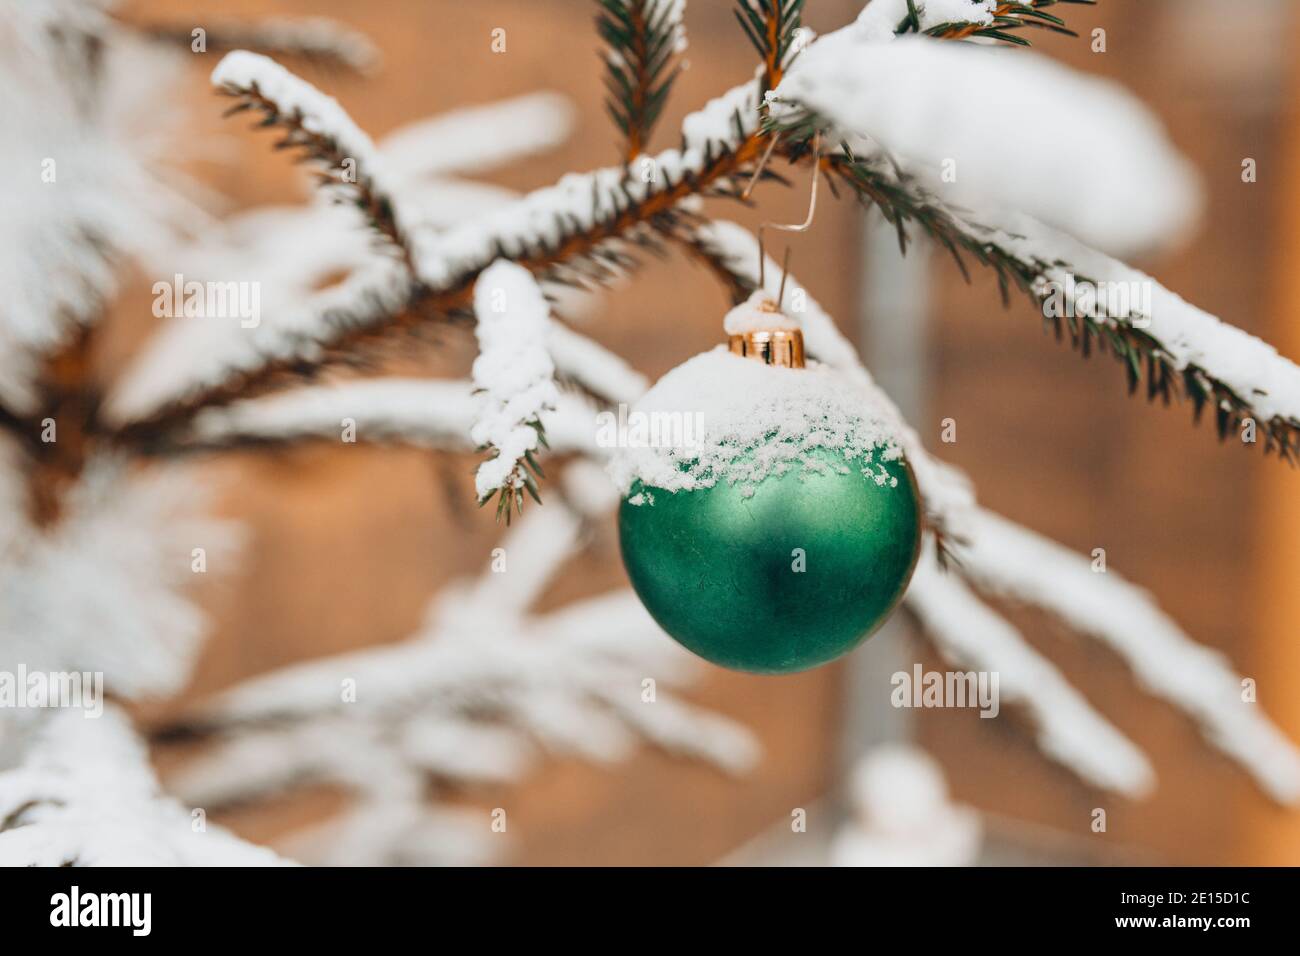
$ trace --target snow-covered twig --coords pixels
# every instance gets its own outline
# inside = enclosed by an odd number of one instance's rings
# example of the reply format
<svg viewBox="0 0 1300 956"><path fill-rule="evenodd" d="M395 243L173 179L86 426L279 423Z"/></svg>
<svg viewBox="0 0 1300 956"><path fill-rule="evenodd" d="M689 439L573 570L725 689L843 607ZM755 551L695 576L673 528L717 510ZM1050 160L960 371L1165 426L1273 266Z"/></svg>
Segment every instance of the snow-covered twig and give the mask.
<svg viewBox="0 0 1300 956"><path fill-rule="evenodd" d="M474 386L480 397L480 410L470 433L476 445L494 454L480 465L475 478L477 500L482 504L499 494L498 516L504 511L508 522L512 509L521 508L525 490L540 503L534 476L542 474L533 455L546 441L541 415L555 407L559 396L554 380L554 365L547 347L549 308L537 283L525 268L501 259L483 272L475 285L474 298L479 355L473 365Z"/></svg>
<svg viewBox="0 0 1300 956"><path fill-rule="evenodd" d="M453 822L425 802L426 783L515 782L533 766L542 751L571 754L602 763L623 758L638 735L667 750L740 773L757 757L754 739L733 723L668 698L665 687L689 678L693 662L664 636L629 590L605 595L538 615L529 611L563 562L579 546L584 515L560 505L532 510L505 536L489 570L474 581L445 592L431 604L425 627L408 641L296 665L232 688L177 729L217 736L212 748L187 764L171 782L189 800L214 809L304 784L327 782L345 787L360 801L355 811L330 825L328 833L339 840L374 831L379 808L390 808L393 819L406 821L369 849L367 859L394 860L412 833ZM596 466L575 466L566 472L567 500L606 515L618 498ZM473 839L475 826L489 828L485 815L462 821L462 839L452 841L431 859L446 861L462 848L472 856L483 848Z"/></svg>
<svg viewBox="0 0 1300 956"><path fill-rule="evenodd" d="M1135 98L1113 82L1081 74L1036 53L939 42L923 37L906 37L881 45L853 25L820 38L801 54L775 92L772 119L780 124L790 111L806 110L834 123L834 140L862 138L853 150L863 156L882 150L944 203L967 209L977 221L990 211L1016 210L1075 235L1087 244L1125 255L1184 234L1199 205L1196 179L1187 161L1173 149L1155 117ZM980 103L980 91L1015 90L1013 97ZM1055 121L1061 103L1070 103L1071 122ZM1077 139L1080 127L1098 132L1081 145Z"/></svg>
<svg viewBox="0 0 1300 956"><path fill-rule="evenodd" d="M1107 568L1100 574L1088 560L1054 542L981 509L971 514L955 549L963 576L984 590L1050 611L1075 631L1101 639L1126 661L1143 688L1195 718L1209 741L1245 768L1274 800L1289 803L1300 801L1300 751L1269 721L1222 654L1192 642L1174 622L1158 608L1150 595Z"/></svg>
<svg viewBox="0 0 1300 956"><path fill-rule="evenodd" d="M185 586L203 578L198 572L217 573L238 542L234 528L199 514L206 496L202 485L181 474L131 476L123 460L92 459L65 503L61 520L51 529L32 526L19 471L12 457L0 446L0 670L12 673L21 665L33 671L101 672L108 693L126 698L175 692L187 677L204 628L203 615L182 593Z"/></svg>
<svg viewBox="0 0 1300 956"><path fill-rule="evenodd" d="M1088 703L1053 664L1035 652L1009 623L977 599L955 575L940 570L932 552L922 554L905 600L946 657L959 666L999 674L999 689L1006 700L1026 706L1037 729L1037 742L1042 751L1094 785L1131 796L1144 796L1154 786L1155 772L1142 752Z"/></svg>
<svg viewBox="0 0 1300 956"><path fill-rule="evenodd" d="M1085 246L1067 232L1110 248L1133 248L1176 230L1192 195L1187 168L1140 105L1113 86L1069 74L1061 68L1005 51L966 49L917 37L882 44L857 23L820 39L800 57L775 95L771 125L788 137L787 153L803 156L816 129L841 136L841 147L820 161L866 201L876 204L906 239L906 223L915 222L961 261L963 251L996 272L1005 297L1012 285L1025 291L1060 333L1065 327L1080 350L1109 349L1124 362L1133 389L1146 374L1148 397L1186 394L1196 406L1213 405L1221 436L1241 428L1251 442L1257 427L1267 451L1276 447L1288 459L1300 452L1300 369L1264 343L1191 306L1147 276ZM1067 102L1095 117L1108 136L1079 151L1064 133L1024 125L1020 111L985 115L952 95L953 88L1016 88L1019 96L1046 94L1049 102ZM877 67L890 76L911 76L902 94L882 96ZM1130 154L1134 143L1143 143L1140 159Z"/></svg>
<svg viewBox="0 0 1300 956"><path fill-rule="evenodd" d="M239 101L230 113L255 110L264 115L260 125L277 127L284 134L278 146L299 149L320 166L324 181L343 190L377 232L391 242L412 269L416 258L408 217L403 212L374 144L336 101L268 57L240 50L227 54L212 72L211 84Z"/></svg>
<svg viewBox="0 0 1300 956"><path fill-rule="evenodd" d="M269 850L248 844L223 829L207 823L203 812L189 809L161 792L144 748L124 714L111 707L94 719L75 709L51 712L41 732L34 737L20 766L0 773L0 866L271 866L289 863Z"/></svg>

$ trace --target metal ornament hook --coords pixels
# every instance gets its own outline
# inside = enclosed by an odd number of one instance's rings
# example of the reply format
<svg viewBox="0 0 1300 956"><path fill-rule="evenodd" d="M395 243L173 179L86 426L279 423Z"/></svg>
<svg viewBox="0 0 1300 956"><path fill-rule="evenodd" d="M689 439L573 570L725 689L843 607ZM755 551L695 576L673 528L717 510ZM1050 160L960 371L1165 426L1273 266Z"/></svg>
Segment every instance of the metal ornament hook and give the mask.
<svg viewBox="0 0 1300 956"><path fill-rule="evenodd" d="M758 226L759 289L765 288L765 265L766 261L765 242L765 228L789 232L807 232L815 220L820 172L821 130L814 134L811 151L813 163L808 211L804 222L795 224L786 224L764 221ZM777 145L781 135L778 131L774 136L758 163L748 185L741 195L741 199L748 199ZM782 277L777 301L778 309L783 299L791 250L787 248L784 259Z"/></svg>

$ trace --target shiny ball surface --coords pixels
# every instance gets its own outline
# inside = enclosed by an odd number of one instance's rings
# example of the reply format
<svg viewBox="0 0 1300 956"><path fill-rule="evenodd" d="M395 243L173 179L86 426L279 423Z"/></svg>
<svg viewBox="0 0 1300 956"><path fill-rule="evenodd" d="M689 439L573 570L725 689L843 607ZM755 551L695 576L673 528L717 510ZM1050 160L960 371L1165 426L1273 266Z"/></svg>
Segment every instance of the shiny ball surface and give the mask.
<svg viewBox="0 0 1300 956"><path fill-rule="evenodd" d="M821 448L814 455L829 467L821 471L794 470L764 478L746 497L741 486L722 481L708 488L672 492L635 483L619 508L619 532L623 558L634 589L656 622L673 638L699 656L726 668L762 674L792 673L827 663L862 643L891 614L909 582L920 547L920 507L915 485L904 459L874 463L871 468L890 477L881 485L855 467L843 474L844 458Z"/></svg>

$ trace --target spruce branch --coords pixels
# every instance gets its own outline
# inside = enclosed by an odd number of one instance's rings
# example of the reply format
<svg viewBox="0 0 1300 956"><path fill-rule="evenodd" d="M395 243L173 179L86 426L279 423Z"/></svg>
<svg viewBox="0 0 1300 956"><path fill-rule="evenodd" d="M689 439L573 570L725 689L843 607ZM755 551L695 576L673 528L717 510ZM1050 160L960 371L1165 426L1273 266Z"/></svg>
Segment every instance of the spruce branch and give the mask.
<svg viewBox="0 0 1300 956"><path fill-rule="evenodd" d="M335 102L267 59L253 65L266 67L265 72L237 68L242 64L236 59L256 56L239 51L226 58L213 76L219 93L237 100L225 113L227 117L246 112L261 114L257 128L274 128L282 134L274 149L296 151L300 162L316 164L320 185L336 189L338 194L361 212L369 226L393 247L410 271L415 272L415 254L398 217L393 197L381 186L374 165L374 148ZM276 85L287 89L264 89L263 72ZM220 71L234 60L237 67L224 74Z"/></svg>
<svg viewBox="0 0 1300 956"><path fill-rule="evenodd" d="M1054 6L1058 3L1075 4L1095 4L1096 0L1030 0L1026 2L1006 2L998 4L994 10L992 22L987 24L967 22L949 22L932 25L923 31L913 3L909 0L909 13L898 26L896 33L922 32L932 37L944 39L966 39L977 37L993 39L1014 45L1029 46L1031 41L1011 31L1026 29L1041 29L1073 37L1079 35L1067 27L1063 19L1047 12L1045 8Z"/></svg>
<svg viewBox="0 0 1300 956"><path fill-rule="evenodd" d="M746 36L759 54L764 64L763 86L765 90L773 89L779 84L789 60L796 49L804 0L738 0L734 14Z"/></svg>
<svg viewBox="0 0 1300 956"><path fill-rule="evenodd" d="M819 158L830 174L868 207L876 207L896 230L901 251L905 254L913 225L949 252L966 281L972 281L964 254L995 273L1004 305L1009 304L1014 289L1033 302L1060 342L1068 333L1071 346L1087 359L1094 350L1110 353L1124 367L1130 395L1143 386L1148 401L1187 398L1193 406L1194 420L1199 421L1207 406L1214 409L1217 434L1222 441L1251 421L1262 437L1266 455L1276 449L1282 459L1294 464L1300 456L1300 419L1280 415L1262 416L1239 391L1198 364L1179 364L1170 347L1145 328L1148 317L1131 310L1125 315L1109 315L1098 302L1099 314L1050 315L1047 303L1059 276L1069 271L1079 283L1095 283L1097 278L1074 272L1069 262L1025 252L1024 237L967 220L964 214L933 196L915 179L881 157L857 157L847 143L842 143L839 152ZM795 163L809 158L813 132L833 125L806 110L765 128L782 133L778 151Z"/></svg>
<svg viewBox="0 0 1300 956"><path fill-rule="evenodd" d="M597 0L601 10L596 19L598 33L607 46L603 57L606 69L605 82L607 90L606 109L625 138L624 158L629 162L643 152L681 69L675 58L685 39L681 18L682 0Z"/></svg>
<svg viewBox="0 0 1300 956"><path fill-rule="evenodd" d="M405 289L396 292L384 281L362 296L358 307L330 312L320 335L285 345L253 368L233 372L225 381L196 390L116 430L117 440L146 452L169 445L168 433L183 429L203 410L266 394L314 378L331 369L354 366L405 335L419 335L448 322L463 323L471 317L472 289L480 273L496 258L508 258L531 271L539 280L579 286L603 285L636 265L635 250L658 252L659 236L690 227L696 216L682 205L700 196L738 196L746 177L765 149L769 137L756 129L757 123L736 115L730 140L712 140L700 150L698 166L675 173L662 163L658 177L635 196L622 176L603 177L603 171L590 175L592 189L608 192L600 204L602 212L586 224L568 216L557 220L552 238L518 243L522 248L507 253L505 237L486 239L487 256L459 261L435 282L410 280Z"/></svg>

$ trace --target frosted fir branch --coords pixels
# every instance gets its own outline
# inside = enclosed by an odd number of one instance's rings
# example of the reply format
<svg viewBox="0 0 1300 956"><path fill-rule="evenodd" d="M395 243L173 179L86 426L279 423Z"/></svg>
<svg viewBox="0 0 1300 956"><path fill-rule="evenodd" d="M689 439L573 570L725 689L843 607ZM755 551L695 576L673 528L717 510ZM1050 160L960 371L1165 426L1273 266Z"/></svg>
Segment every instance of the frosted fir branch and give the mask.
<svg viewBox="0 0 1300 956"><path fill-rule="evenodd" d="M241 50L227 54L212 72L212 86L239 101L225 115L249 111L261 113L260 127L275 127L283 134L275 148L296 150L319 168L322 182L338 189L363 215L373 229L392 244L413 271L416 254L408 230L374 144L333 98L329 97L270 58Z"/></svg>
<svg viewBox="0 0 1300 956"><path fill-rule="evenodd" d="M221 282L233 277L260 284L262 321L254 330L237 323L177 317L152 337L115 383L103 411L111 426L145 418L172 403L177 413L193 394L218 388L239 374L300 352L305 363L317 338L354 331L360 317L389 316L402 311L411 300L410 274L357 230L351 211L321 200L302 206L260 207L227 219L197 242L183 245L167 258L166 271ZM513 191L475 182L440 178L403 184L404 204L424 227L438 230L519 198ZM591 293L550 284L545 290L563 312L580 317L590 311ZM294 377L294 362L285 361L262 387L272 387ZM345 277L323 293L319 288L340 276Z"/></svg>
<svg viewBox="0 0 1300 956"><path fill-rule="evenodd" d="M1036 53L1016 53L913 37L880 44L855 24L820 38L801 54L771 98L771 122L778 127L798 127L812 116L832 142L844 142L847 150L899 170L949 206L969 210L966 216L982 222L1012 209L1071 234L1091 246L1126 256L1185 234L1201 204L1197 178L1188 161L1172 146L1158 119L1135 97L1112 81L1079 73ZM1013 105L984 108L954 90L1015 89ZM1054 116L1067 103L1076 122L1068 124L1026 119ZM1075 124L1101 132L1080 145Z"/></svg>
<svg viewBox="0 0 1300 956"><path fill-rule="evenodd" d="M216 573L238 544L237 528L199 515L205 497L203 486L180 474L131 477L124 461L93 456L66 496L59 522L47 528L34 525L25 502L24 472L0 446L0 670L14 672L21 664L32 671L102 672L106 692L120 699L157 696L174 692L186 681L205 629L205 618L184 592L202 576L195 573L195 548L202 552L204 569Z"/></svg>
<svg viewBox="0 0 1300 956"><path fill-rule="evenodd" d="M18 767L0 773L0 866L274 866L291 864L271 851L245 842L219 827L207 824L205 817L162 793L149 763L148 754L123 713L111 707L98 717L89 717L79 710L52 711Z"/></svg>
<svg viewBox="0 0 1300 956"><path fill-rule="evenodd" d="M589 518L607 515L618 500L611 484L597 467L572 467L564 473L565 501L575 506L531 510L508 531L500 546L508 564L504 574L491 571L445 592L430 605L426 624L407 641L300 664L245 682L160 733L164 739L206 737L210 746L169 781L187 799L215 809L314 783L333 783L355 798L357 808L323 832L374 831L365 821L380 804L406 823L378 834L366 858L401 858L403 845L446 808L428 803L430 780L435 801L450 788L519 781L549 752L605 763L625 758L639 737L667 751L739 773L752 767L758 748L751 734L726 720L673 700L666 689L683 684L694 674L694 662L664 637L630 591L615 592L538 615L531 611L565 561L578 550ZM421 841L423 862L447 856ZM654 702L643 700L647 677L658 683ZM356 688L355 702L346 703L339 691L346 684ZM319 835L304 834L319 850Z"/></svg>
<svg viewBox="0 0 1300 956"><path fill-rule="evenodd" d="M682 146L643 157L630 169L621 165L565 176L556 184L533 191L515 203L469 221L438 236L427 248L418 273L436 296L464 294L477 275L497 258L509 258L545 279L582 284L623 273L635 262L631 255L639 243L654 239L652 227L669 229L685 214L680 205L699 196L738 192L745 173L761 153L757 84L750 82L731 89L682 121Z"/></svg>
<svg viewBox="0 0 1300 956"><path fill-rule="evenodd" d="M1278 449L1282 458L1293 459L1300 448L1300 370L1266 344L1185 303L1151 279L1014 209L1022 208L1065 224L1077 234L1095 231L1041 191L1020 198L1013 191L984 209L983 224L936 194L932 165L939 159L910 132L894 96L879 98L873 70L896 67L916 80L909 92L946 119L938 125L952 131L952 147L963 141L1016 145L1012 155L1022 159L1053 139L1038 130L1025 143L1013 127L991 134L984 124L972 130L951 96L952 82L1024 75L1022 86L1038 72L1048 80L1038 92L1112 117L1110 125L1127 130L1121 144L1106 143L1086 154L1095 169L1077 170L1076 181L1062 194L1073 208L1093 209L1080 195L1108 198L1116 182L1132 183L1130 143L1144 141L1158 160L1136 179L1146 192L1167 197L1148 211L1177 207L1161 180L1181 180L1177 163L1137 106L1111 88L1053 72L1019 57L995 57L982 50L961 50L921 39L881 43L863 30L861 22L815 42L797 61L778 92L785 101L771 118L771 128L786 136L783 150L794 159L806 159L813 133L845 127L900 155L857 154L849 141L821 161L836 178L895 225L905 248L908 224L915 224L950 251L965 274L964 252L995 272L1005 300L1013 287L1027 294L1060 335L1066 330L1085 357L1094 347L1111 352L1124 364L1131 392L1145 381L1148 398L1186 395L1198 411L1213 406L1220 438L1238 430L1250 442L1258 429L1266 452ZM1088 301L1073 290L1108 287L1150 295L1149 310L1132 301ZM978 184L996 190L999 154L975 155L988 174ZM1127 221L1128 206L1148 200L1132 196L1111 220ZM1068 143L1057 143L1054 155L1082 155ZM1053 158L1046 154L1036 165L1052 169ZM1023 176L1006 180L1018 188Z"/></svg>
<svg viewBox="0 0 1300 956"><path fill-rule="evenodd" d="M1006 211L983 225L937 199L915 180L871 160L843 152L823 159L829 171L867 203L877 207L898 231L900 248L907 248L909 226L915 226L950 252L966 279L971 278L963 253L995 273L1004 302L1009 303L1013 288L1030 300L1061 339L1065 334L1085 358L1094 350L1111 353L1124 368L1131 394L1144 384L1147 400L1188 397L1198 420L1205 407L1213 408L1219 438L1238 432L1251 444L1257 431L1266 454L1276 449L1284 460L1294 461L1300 448L1300 369L1266 343L1185 302L1150 277L1025 216ZM1105 298L1107 288L1122 291L1114 307ZM1151 301L1150 315L1141 308L1148 295Z"/></svg>
<svg viewBox="0 0 1300 956"><path fill-rule="evenodd" d="M543 476L534 454L547 444L541 418L543 413L554 409L558 400L553 363L547 347L549 308L542 292L527 269L501 259L483 272L475 286L474 299L479 354L473 365L473 382L482 402L470 435L478 447L493 453L477 470L475 481L477 499L481 506L497 495L499 502L497 513L509 522L512 509L521 511L525 491L540 505L536 479Z"/></svg>
<svg viewBox="0 0 1300 956"><path fill-rule="evenodd" d="M121 267L133 258L144 258L173 241L191 211L157 174L165 160L174 112L164 99L175 63L154 50L124 49L115 43L111 22L95 4L63 3L11 4L4 19L5 53L0 59L0 88L24 91L8 98L0 117L0 137L9 170L31 172L0 177L0 243L7 252L0 259L0 287L6 290L0 313L0 402L17 418L31 414L40 400L35 379L44 360L82 330L97 323L118 288Z"/></svg>
<svg viewBox="0 0 1300 956"><path fill-rule="evenodd" d="M624 157L629 162L641 154L660 115L681 68L675 61L687 46L683 19L685 0L600 0L596 22L599 35L606 45L605 60L606 109L626 140Z"/></svg>
<svg viewBox="0 0 1300 956"><path fill-rule="evenodd" d="M291 322L294 334L280 335L276 323L267 323L269 342L252 337L235 364L216 367L216 375L164 404L147 409L117 409L118 441L147 448L164 440L168 432L184 429L200 410L264 394L336 366L356 363L403 332L417 332L471 312L473 283L496 258L508 258L530 270L543 282L588 287L612 282L637 263L633 251L657 243L658 232L683 228L695 218L685 207L701 195L738 195L750 167L760 157L765 139L759 134L757 85L749 82L722 95L683 121L683 147L648 157L644 179L619 166L574 175L437 235L422 251L416 282L387 272L352 277L330 296L340 303L322 318L312 309L312 322Z"/></svg>
<svg viewBox="0 0 1300 956"><path fill-rule="evenodd" d="M956 666L998 674L1002 699L1025 706L1037 728L1037 745L1045 753L1094 786L1136 797L1149 793L1156 778L1147 757L1085 700L1050 662L1036 653L1010 624L977 599L954 575L941 571L931 551L923 554L904 599L943 653Z"/></svg>
<svg viewBox="0 0 1300 956"><path fill-rule="evenodd" d="M322 69L340 69L363 74L372 72L380 63L379 51L366 35L326 17L303 17L299 18L266 18L251 24L224 20L198 24L160 23L126 24L135 32L157 42L180 47L194 47L196 29L203 29L204 52L213 53L247 50L270 56L280 56L298 60Z"/></svg>
<svg viewBox="0 0 1300 956"><path fill-rule="evenodd" d="M1253 699L1243 700L1243 682L1224 655L1193 642L1155 603L1150 595L1109 569L1099 574L1088 560L1051 541L988 512L976 510L956 551L962 575L982 590L1047 610L1076 632L1096 637L1123 658L1144 690L1167 701L1196 720L1205 738L1244 768L1273 799L1283 803L1300 803L1300 750L1270 722Z"/></svg>

